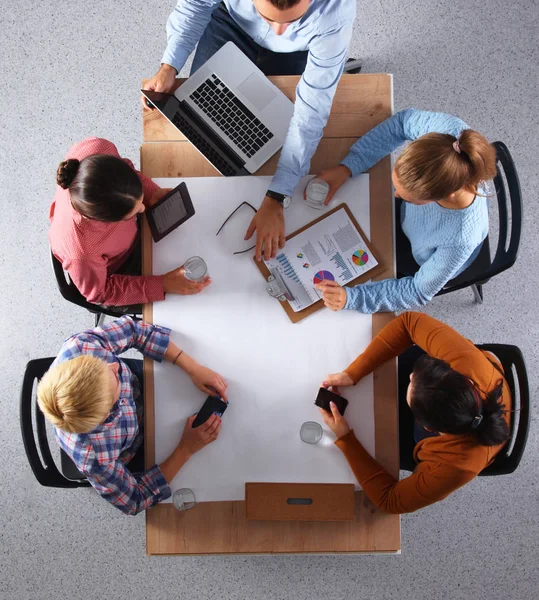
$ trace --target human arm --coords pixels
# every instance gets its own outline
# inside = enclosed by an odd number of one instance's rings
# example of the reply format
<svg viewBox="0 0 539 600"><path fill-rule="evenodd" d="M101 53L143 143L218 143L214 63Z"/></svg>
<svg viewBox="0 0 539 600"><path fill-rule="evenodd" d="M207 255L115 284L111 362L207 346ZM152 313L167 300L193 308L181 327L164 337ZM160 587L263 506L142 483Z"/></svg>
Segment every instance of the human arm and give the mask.
<svg viewBox="0 0 539 600"><path fill-rule="evenodd" d="M101 464L90 454L85 465L81 470L90 483L103 498L127 515L135 515L170 497L171 493L168 483L163 473L157 464L141 475L134 475L121 460L117 460Z"/></svg>
<svg viewBox="0 0 539 600"><path fill-rule="evenodd" d="M167 20L167 46L162 59L160 68L156 74L145 83L145 89L158 92L172 93L175 83L176 77L201 37L209 22L213 11L221 0L179 0L175 8ZM150 110L150 106L146 103L146 98L142 95L141 100L143 110Z"/></svg>
<svg viewBox="0 0 539 600"><path fill-rule="evenodd" d="M403 310L425 305L456 275L472 254L472 249L466 247L454 246L438 248L413 276L388 279L363 284L350 288L344 288L346 295L344 309L368 313Z"/></svg>
<svg viewBox="0 0 539 600"><path fill-rule="evenodd" d="M349 168L353 176L363 173L407 141L413 141L426 134L433 132L450 134L458 137L463 129L469 128L462 120L449 114L418 110L410 108L400 111L390 118L386 120L363 136L352 146L348 155L340 164Z"/></svg>
<svg viewBox="0 0 539 600"><path fill-rule="evenodd" d="M323 130L327 122L336 88L342 72L347 49L353 25L349 22L335 27L323 35L318 36L310 45L306 66L296 90L296 98L293 114L275 174L268 189L291 197L300 177L308 173L311 159L323 134ZM279 203L267 195L261 207L254 216L244 239L250 239L256 230L256 243L255 256L257 260L274 258L279 249L285 246L285 226L283 210Z"/></svg>
<svg viewBox="0 0 539 600"><path fill-rule="evenodd" d="M472 343L446 324L424 313L412 312L404 312L389 323L378 333L367 347L345 370L355 384L364 377L389 360L398 356L414 345L418 346L431 356L446 361L454 368L459 361L472 362L476 360L487 360L479 350Z"/></svg>
<svg viewBox="0 0 539 600"><path fill-rule="evenodd" d="M165 276L161 275L143 276L116 274L108 274L106 264L98 259L92 259L88 257L64 261L64 268L68 271L70 278L80 292L89 302L115 306L122 306L163 300L165 296Z"/></svg>
<svg viewBox="0 0 539 600"><path fill-rule="evenodd" d="M349 22L338 24L324 34L316 37L309 45L309 51L306 66L297 87L294 111L275 174L269 187L273 191L291 196L300 178L308 173L311 159L323 135L323 130L327 123L337 85L342 74L347 50L351 36L354 14Z"/></svg>
<svg viewBox="0 0 539 600"><path fill-rule="evenodd" d="M412 474L406 478L400 481L390 474L374 459L369 454L357 439L352 429L335 441L335 445L342 451L359 483L373 504L382 511L389 513L400 514L412 512L441 500L473 478L475 473L464 471L438 460L433 455L433 460L420 462Z"/></svg>
<svg viewBox="0 0 539 600"><path fill-rule="evenodd" d="M138 275L108 274L106 266L101 260L86 258L64 261L64 267L69 273L71 279L83 296L90 302L114 306L123 306L164 300L166 293L173 293L183 295L192 295L200 292L212 282L210 276L201 282L194 282L186 279L183 266L173 270L163 275Z"/></svg>
<svg viewBox="0 0 539 600"><path fill-rule="evenodd" d="M167 46L162 58L161 63L172 66L178 72L182 69L188 57L192 52L200 39L210 21L213 10L220 4L221 0L178 0L176 6L168 19L166 27L167 35Z"/></svg>
<svg viewBox="0 0 539 600"><path fill-rule="evenodd" d="M201 365L194 359L170 341L164 356L164 360L174 364L186 372L192 380L194 385L207 394L212 395L216 392L226 401L228 401L226 391L227 385L224 379L217 373Z"/></svg>
<svg viewBox="0 0 539 600"><path fill-rule="evenodd" d="M80 466L81 470L91 484L102 497L124 513L130 515L135 515L168 498L171 494L169 485L177 473L192 456L206 445L216 440L220 431L221 421L215 414L208 421L196 429L191 428L194 417L188 419L180 442L171 455L160 464L154 466L141 475L134 475L121 460L108 461L97 458L97 454L93 448L86 452Z"/></svg>
<svg viewBox="0 0 539 600"><path fill-rule="evenodd" d="M196 416L194 415L187 420L182 437L179 444L169 457L158 466L168 482L172 481L176 474L187 461L197 452L210 443L216 440L219 434L221 425L221 420L217 415L213 415L204 423L195 429L192 426Z"/></svg>
<svg viewBox="0 0 539 600"><path fill-rule="evenodd" d="M401 481L392 476L371 457L358 440L345 419L339 412L334 402L330 403L331 412L319 409L325 422L338 439L334 442L345 456L359 483L369 498L377 507L385 512L398 514L412 512L442 499L474 477L473 473L456 469L438 460L433 452L429 460L420 463L412 475Z"/></svg>

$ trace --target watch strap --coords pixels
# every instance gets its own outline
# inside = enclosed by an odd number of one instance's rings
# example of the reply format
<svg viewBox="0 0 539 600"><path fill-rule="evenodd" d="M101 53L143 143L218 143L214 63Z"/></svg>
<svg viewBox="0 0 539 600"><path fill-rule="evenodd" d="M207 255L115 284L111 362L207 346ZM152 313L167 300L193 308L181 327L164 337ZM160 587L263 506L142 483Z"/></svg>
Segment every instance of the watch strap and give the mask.
<svg viewBox="0 0 539 600"><path fill-rule="evenodd" d="M277 201L281 204L283 204L286 196L287 195L279 193L271 190L267 190L266 195L267 196Z"/></svg>

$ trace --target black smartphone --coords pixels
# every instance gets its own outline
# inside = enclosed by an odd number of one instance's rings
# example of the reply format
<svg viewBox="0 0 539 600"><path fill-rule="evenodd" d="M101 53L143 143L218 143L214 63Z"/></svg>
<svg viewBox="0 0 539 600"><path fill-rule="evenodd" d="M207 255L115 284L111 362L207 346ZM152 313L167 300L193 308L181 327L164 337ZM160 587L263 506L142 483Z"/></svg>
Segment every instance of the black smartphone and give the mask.
<svg viewBox="0 0 539 600"><path fill-rule="evenodd" d="M332 392L325 388L320 388L316 399L314 404L331 413L330 401L333 401L339 410L340 414L344 416L344 413L348 404L348 400L341 396Z"/></svg>
<svg viewBox="0 0 539 600"><path fill-rule="evenodd" d="M146 211L147 218L153 239L156 243L159 241L195 214L195 211L186 185L183 181L174 189L163 197L154 205Z"/></svg>
<svg viewBox="0 0 539 600"><path fill-rule="evenodd" d="M228 405L228 403L222 400L220 396L208 396L208 397L199 411L192 425L193 429L205 423L214 413L221 417L225 411Z"/></svg>

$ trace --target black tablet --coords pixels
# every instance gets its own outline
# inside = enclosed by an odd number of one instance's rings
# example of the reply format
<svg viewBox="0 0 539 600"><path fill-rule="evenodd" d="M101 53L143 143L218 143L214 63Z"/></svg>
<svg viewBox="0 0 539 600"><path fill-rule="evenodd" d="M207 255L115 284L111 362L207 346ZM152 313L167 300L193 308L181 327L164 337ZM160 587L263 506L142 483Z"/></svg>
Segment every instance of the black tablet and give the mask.
<svg viewBox="0 0 539 600"><path fill-rule="evenodd" d="M183 181L174 189L163 197L154 205L146 211L148 221L152 236L155 243L159 241L195 214L195 211L186 185Z"/></svg>

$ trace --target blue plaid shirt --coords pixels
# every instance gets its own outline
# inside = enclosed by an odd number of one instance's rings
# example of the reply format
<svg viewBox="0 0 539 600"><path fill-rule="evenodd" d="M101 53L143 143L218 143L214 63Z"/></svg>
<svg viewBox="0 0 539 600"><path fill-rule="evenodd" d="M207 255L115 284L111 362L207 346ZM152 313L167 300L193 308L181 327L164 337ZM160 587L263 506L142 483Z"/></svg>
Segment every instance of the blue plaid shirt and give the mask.
<svg viewBox="0 0 539 600"><path fill-rule="evenodd" d="M120 395L106 420L90 433L80 434L67 433L55 427L55 435L59 444L102 497L127 514L134 515L169 497L171 491L159 467L155 465L140 476L134 476L126 466L142 443L143 405L139 379L117 355L135 347L145 356L161 362L169 344L170 329L135 321L129 317L122 317L103 326L74 335L65 342L52 366L85 354L90 354L111 364L117 362L120 367L118 373L121 386Z"/></svg>

